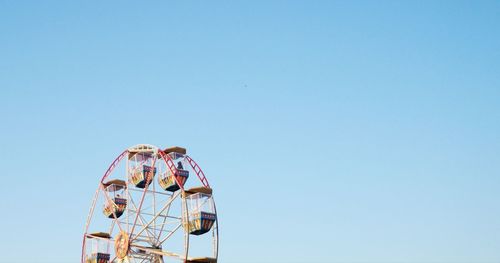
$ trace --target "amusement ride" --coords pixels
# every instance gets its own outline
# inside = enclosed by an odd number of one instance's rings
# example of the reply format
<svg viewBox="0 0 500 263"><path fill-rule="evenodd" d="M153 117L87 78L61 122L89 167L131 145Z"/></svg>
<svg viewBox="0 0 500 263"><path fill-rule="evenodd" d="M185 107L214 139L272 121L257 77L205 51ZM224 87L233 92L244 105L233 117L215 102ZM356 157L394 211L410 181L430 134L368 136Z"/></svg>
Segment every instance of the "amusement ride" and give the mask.
<svg viewBox="0 0 500 263"><path fill-rule="evenodd" d="M186 149L181 147L173 147L162 149L152 145L142 144L127 148L113 161L100 180L92 202L85 226L82 248L81 263L133 263L150 262L155 263L174 262L197 263L216 263L218 256L218 224L216 208L212 193L213 192L204 173L195 161L186 154Z"/></svg>

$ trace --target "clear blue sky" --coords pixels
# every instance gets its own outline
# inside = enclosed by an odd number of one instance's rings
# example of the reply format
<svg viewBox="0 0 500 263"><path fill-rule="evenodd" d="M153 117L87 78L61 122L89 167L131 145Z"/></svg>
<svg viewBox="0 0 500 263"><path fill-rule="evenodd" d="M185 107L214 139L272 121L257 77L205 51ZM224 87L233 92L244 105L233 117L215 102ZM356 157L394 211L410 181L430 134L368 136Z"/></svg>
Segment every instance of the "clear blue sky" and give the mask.
<svg viewBox="0 0 500 263"><path fill-rule="evenodd" d="M220 262L500 262L500 1L284 1L0 1L0 79L1 99L0 162L2 169L0 254L2 262L78 262L84 221L98 180L114 157L126 147L139 143L185 146L204 169L215 191L221 226Z"/></svg>

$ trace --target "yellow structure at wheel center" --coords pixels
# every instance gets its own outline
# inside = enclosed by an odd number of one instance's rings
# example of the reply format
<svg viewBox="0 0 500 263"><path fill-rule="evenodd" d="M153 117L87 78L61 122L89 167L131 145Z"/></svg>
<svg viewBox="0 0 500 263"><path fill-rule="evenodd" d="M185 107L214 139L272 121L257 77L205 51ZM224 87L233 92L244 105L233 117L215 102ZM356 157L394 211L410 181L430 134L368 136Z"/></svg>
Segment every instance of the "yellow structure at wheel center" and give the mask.
<svg viewBox="0 0 500 263"><path fill-rule="evenodd" d="M120 232L116 238L115 243L115 250L116 256L120 259L122 259L126 257L129 249L129 237L127 233L123 231L121 232Z"/></svg>

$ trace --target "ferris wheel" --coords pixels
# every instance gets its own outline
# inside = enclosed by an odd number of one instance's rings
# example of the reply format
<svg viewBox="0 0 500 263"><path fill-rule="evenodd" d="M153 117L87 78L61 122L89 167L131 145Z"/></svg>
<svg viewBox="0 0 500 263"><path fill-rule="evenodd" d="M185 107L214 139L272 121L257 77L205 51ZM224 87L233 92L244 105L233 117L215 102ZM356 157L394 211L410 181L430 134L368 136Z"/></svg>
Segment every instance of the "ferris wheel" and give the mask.
<svg viewBox="0 0 500 263"><path fill-rule="evenodd" d="M186 154L186 149L179 147L171 147L163 150L153 145L140 144L129 148L122 152L111 164L100 181L92 202L85 226L82 248L81 263L133 263L146 262L161 263L165 262L212 263L217 262L218 252L218 225L217 214L211 188L203 172L196 162Z"/></svg>

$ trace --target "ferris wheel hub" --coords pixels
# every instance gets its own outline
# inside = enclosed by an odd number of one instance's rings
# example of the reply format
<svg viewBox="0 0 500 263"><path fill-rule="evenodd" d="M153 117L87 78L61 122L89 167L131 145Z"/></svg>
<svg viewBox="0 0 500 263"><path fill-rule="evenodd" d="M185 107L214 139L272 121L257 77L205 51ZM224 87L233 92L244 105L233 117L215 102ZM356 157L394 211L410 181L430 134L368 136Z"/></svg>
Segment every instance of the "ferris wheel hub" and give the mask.
<svg viewBox="0 0 500 263"><path fill-rule="evenodd" d="M121 231L118 235L115 240L115 250L117 258L122 259L124 259L127 255L130 245L129 241L129 237L127 233L123 231Z"/></svg>

